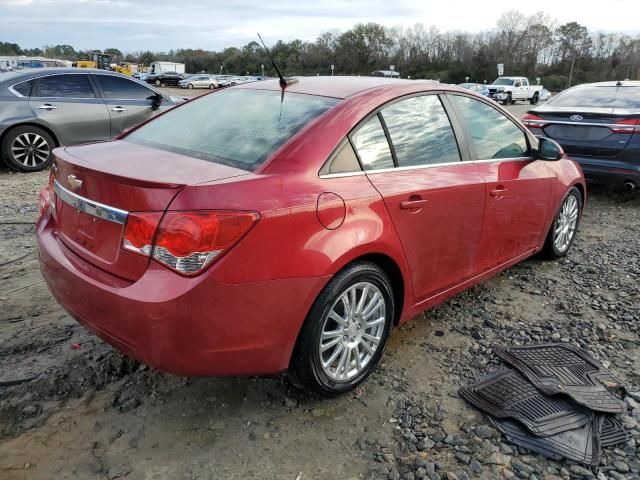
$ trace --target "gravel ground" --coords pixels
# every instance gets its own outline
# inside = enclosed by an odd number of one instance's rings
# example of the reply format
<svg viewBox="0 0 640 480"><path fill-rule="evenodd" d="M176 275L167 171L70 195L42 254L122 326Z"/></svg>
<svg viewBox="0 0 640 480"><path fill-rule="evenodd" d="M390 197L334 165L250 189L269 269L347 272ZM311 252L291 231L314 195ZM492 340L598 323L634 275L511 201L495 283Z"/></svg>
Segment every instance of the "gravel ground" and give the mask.
<svg viewBox="0 0 640 480"><path fill-rule="evenodd" d="M359 478L422 479L513 478L546 479L573 478L624 479L640 478L640 392L625 397L629 410L623 421L634 437L628 444L604 451L600 471L595 474L581 466L551 461L508 444L481 415L458 397L458 388L500 365L490 348L495 344L515 345L546 341L569 342L585 347L626 382L631 392L640 390L640 236L640 197L593 188L575 245L567 258L557 263L531 259L425 313L393 333L382 364L356 394L328 400L307 395L292 388L282 377L186 379L160 373L125 358L75 323L51 298L38 271L32 224L37 214L37 192L47 180L48 173L21 175L0 170L0 382L32 379L19 385L0 386L0 479L165 479L272 478L298 479Z"/></svg>

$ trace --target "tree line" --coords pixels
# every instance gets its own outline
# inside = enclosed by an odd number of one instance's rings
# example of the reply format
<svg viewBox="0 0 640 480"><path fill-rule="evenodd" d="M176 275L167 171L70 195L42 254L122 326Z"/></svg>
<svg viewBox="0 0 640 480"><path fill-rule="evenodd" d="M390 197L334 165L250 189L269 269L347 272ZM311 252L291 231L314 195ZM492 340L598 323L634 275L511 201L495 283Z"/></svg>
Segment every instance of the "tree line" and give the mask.
<svg viewBox="0 0 640 480"><path fill-rule="evenodd" d="M491 82L497 77L497 63L504 63L504 75L525 75L532 79L540 78L542 83L551 90L560 90L572 84L596 81L640 78L640 35L593 32L576 22L561 24L542 12L529 16L516 11L510 11L501 15L494 30L477 33L441 31L435 26L429 28L419 23L409 27L387 27L374 23L358 24L346 31L331 30L324 32L313 42L298 40L278 41L269 48L285 75L330 75L332 64L336 75L367 75L376 70L388 69L392 64L402 77L436 79L449 83L461 83L468 77L471 82ZM104 50L115 62L128 61L147 65L154 61L161 60L185 63L188 72L226 73L260 75L263 67L266 75L276 75L264 50L255 40L242 47L229 47L219 51L199 49L181 49L164 52L139 51L123 52L114 48ZM16 44L0 42L0 55L24 54L74 60L89 59L92 51L77 51L70 45L45 46L41 49L22 49Z"/></svg>

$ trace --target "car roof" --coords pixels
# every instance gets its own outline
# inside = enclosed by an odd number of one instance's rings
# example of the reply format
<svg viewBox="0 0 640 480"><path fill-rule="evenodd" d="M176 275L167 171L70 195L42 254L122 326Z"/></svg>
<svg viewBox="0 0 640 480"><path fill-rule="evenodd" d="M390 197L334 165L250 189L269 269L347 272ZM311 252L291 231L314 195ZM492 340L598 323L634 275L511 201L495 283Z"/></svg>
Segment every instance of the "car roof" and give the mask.
<svg viewBox="0 0 640 480"><path fill-rule="evenodd" d="M571 88L592 87L614 87L618 86L627 87L640 87L640 81L634 80L627 80L623 81L610 81L589 83L577 85Z"/></svg>
<svg viewBox="0 0 640 480"><path fill-rule="evenodd" d="M295 77L295 83L289 84L286 88L286 92L299 93L345 99L365 91L381 87L392 88L396 87L400 89L409 85L421 86L424 90L435 89L442 89L445 85L434 81L422 80L406 80L380 77L352 76L311 76L307 77ZM239 85L232 88L242 88L280 91L279 79L273 79Z"/></svg>

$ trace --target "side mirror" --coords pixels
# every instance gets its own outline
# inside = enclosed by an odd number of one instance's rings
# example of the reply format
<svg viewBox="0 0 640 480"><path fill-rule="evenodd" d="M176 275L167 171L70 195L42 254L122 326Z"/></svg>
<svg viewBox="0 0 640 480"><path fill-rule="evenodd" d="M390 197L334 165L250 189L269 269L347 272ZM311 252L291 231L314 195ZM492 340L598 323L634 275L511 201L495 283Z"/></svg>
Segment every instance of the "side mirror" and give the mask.
<svg viewBox="0 0 640 480"><path fill-rule="evenodd" d="M538 159L543 160L551 161L555 161L560 160L563 156L563 151L561 146L555 141L545 137L539 138L538 153Z"/></svg>
<svg viewBox="0 0 640 480"><path fill-rule="evenodd" d="M158 110L162 103L164 99L162 95L158 93L149 97L152 101L152 110Z"/></svg>

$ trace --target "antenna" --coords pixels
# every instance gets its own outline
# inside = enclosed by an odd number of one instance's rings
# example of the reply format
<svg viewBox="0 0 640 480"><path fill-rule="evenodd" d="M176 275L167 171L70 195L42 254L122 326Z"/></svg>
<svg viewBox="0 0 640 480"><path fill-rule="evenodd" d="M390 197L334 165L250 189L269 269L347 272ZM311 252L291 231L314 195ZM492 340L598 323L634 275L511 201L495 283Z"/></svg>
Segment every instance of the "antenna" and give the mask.
<svg viewBox="0 0 640 480"><path fill-rule="evenodd" d="M262 38L258 32L257 34L261 42L271 61L271 62L279 77L279 83L282 89L285 89L287 85L287 82L285 78L282 74L276 63L269 50L266 46Z"/></svg>

